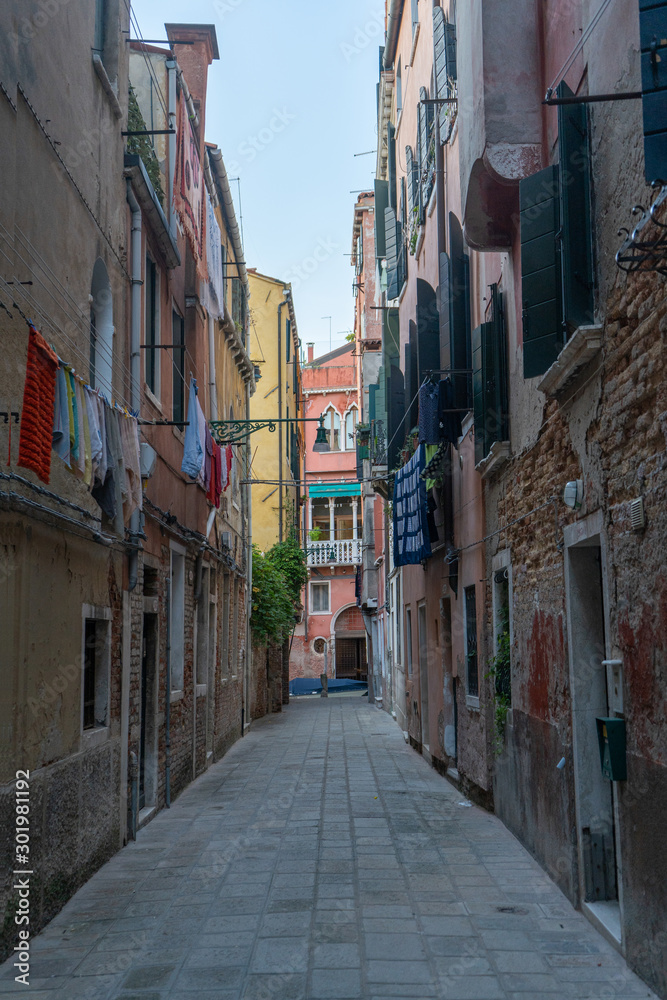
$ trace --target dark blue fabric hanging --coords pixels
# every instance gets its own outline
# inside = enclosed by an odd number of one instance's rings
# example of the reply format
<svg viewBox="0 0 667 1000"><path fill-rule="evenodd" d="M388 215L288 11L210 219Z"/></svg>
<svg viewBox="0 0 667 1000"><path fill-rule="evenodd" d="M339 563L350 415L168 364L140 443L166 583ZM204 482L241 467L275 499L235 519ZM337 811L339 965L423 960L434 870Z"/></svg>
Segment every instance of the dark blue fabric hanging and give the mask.
<svg viewBox="0 0 667 1000"><path fill-rule="evenodd" d="M420 477L425 467L425 446L421 443L412 457L395 476L393 499L394 566L418 564L431 556L431 545L428 526L428 510L425 481Z"/></svg>

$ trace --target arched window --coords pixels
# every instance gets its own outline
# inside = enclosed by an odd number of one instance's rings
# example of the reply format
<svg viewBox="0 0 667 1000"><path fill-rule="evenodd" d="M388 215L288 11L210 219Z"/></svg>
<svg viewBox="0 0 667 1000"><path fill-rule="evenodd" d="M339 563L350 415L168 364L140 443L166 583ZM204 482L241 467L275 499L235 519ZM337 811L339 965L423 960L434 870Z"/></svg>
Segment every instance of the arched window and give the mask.
<svg viewBox="0 0 667 1000"><path fill-rule="evenodd" d="M345 415L345 450L354 450L356 445L355 440L355 432L358 419L358 410L356 405L353 405L347 412Z"/></svg>
<svg viewBox="0 0 667 1000"><path fill-rule="evenodd" d="M341 420L339 415L333 406L329 406L324 413L324 424L329 445L330 451L337 451L341 450Z"/></svg>
<svg viewBox="0 0 667 1000"><path fill-rule="evenodd" d="M91 290L90 333L90 366L89 381L91 386L98 389L111 400L112 392L113 357L113 306L111 288L106 267L102 259L98 258L94 265Z"/></svg>

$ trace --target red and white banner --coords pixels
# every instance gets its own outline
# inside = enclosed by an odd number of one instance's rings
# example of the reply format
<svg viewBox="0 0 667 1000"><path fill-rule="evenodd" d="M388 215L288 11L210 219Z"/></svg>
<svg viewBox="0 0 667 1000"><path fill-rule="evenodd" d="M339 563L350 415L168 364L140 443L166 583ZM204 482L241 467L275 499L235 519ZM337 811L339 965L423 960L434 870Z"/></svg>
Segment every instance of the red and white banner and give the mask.
<svg viewBox="0 0 667 1000"><path fill-rule="evenodd" d="M197 270L202 278L206 278L206 271L203 255L204 197L204 183L196 137L188 115L184 98L181 94L178 112L178 146L174 195L174 207L178 214L191 247Z"/></svg>

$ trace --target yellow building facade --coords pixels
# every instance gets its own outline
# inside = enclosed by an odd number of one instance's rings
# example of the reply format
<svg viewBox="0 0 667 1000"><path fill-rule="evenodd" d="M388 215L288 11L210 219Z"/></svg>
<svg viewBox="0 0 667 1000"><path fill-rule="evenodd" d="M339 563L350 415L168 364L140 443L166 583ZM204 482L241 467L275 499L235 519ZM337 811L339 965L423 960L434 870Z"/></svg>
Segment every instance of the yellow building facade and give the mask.
<svg viewBox="0 0 667 1000"><path fill-rule="evenodd" d="M267 427L254 432L250 438L250 453L252 488L252 540L264 552L277 542L287 538L292 528L296 528L299 538L303 442L303 428L296 419L303 416L298 332L290 285L249 268L248 273L250 296L248 349L259 376L257 390L250 401L250 418L254 421L279 420L273 432Z"/></svg>

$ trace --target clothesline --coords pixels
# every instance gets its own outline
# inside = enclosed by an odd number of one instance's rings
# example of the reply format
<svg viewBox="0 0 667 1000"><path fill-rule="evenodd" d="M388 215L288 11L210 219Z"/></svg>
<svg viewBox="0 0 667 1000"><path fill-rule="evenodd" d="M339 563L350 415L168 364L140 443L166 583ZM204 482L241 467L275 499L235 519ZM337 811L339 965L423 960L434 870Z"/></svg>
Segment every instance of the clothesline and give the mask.
<svg viewBox="0 0 667 1000"><path fill-rule="evenodd" d="M28 318L24 317L29 325L29 340L19 445L18 465L32 470L47 485L50 479L53 450L73 474L82 481L105 515L115 522L117 532L121 535L133 512L142 506L139 439L136 415L116 403L112 404L100 393L89 386L50 346Z"/></svg>

